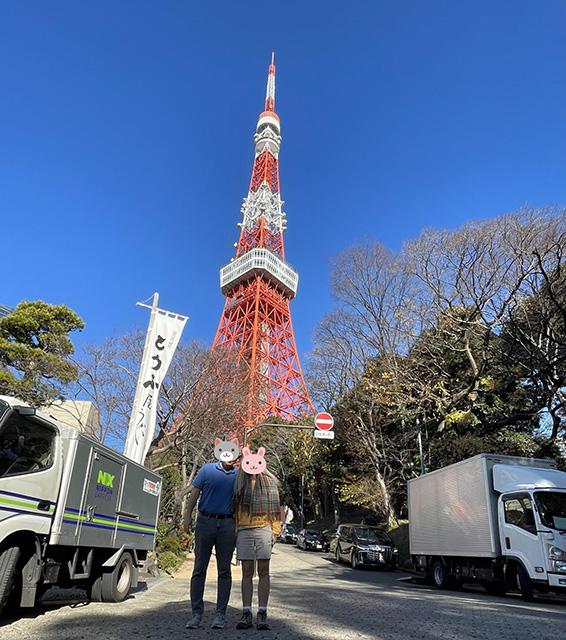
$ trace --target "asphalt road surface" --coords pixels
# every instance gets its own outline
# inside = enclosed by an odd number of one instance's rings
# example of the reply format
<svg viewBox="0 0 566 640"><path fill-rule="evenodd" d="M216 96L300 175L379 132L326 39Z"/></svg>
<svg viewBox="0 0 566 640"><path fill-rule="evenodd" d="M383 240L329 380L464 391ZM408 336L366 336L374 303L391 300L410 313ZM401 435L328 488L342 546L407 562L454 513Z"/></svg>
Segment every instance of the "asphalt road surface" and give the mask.
<svg viewBox="0 0 566 640"><path fill-rule="evenodd" d="M480 589L473 588L458 592L441 591L407 582L405 573L365 569L353 570L348 565L338 564L325 554L301 551L292 546L277 544L272 561L272 588L268 614L272 629L261 633L255 629L236 631L235 625L240 616L240 581L235 579L225 630L211 630L210 625L214 613L215 583L213 576L208 577L205 598L206 611L201 629L187 631L185 624L189 617L189 580L164 578L149 582L121 604L81 603L79 598L73 606L68 603L44 604L33 610L25 610L19 618L3 621L0 630L1 640L170 640L182 638L276 638L282 640L412 640L563 640L566 636L566 599L554 596L540 597L535 603L525 604L517 593L502 597L488 595Z"/></svg>

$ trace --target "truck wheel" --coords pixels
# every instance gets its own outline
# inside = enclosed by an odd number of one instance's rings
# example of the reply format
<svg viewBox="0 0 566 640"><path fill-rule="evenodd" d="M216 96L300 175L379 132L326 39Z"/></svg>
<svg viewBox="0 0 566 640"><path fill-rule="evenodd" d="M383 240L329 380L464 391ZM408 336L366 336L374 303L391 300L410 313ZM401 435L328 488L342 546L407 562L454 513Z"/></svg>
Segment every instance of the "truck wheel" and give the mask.
<svg viewBox="0 0 566 640"><path fill-rule="evenodd" d="M87 596L91 602L102 602L102 576L98 576L87 585Z"/></svg>
<svg viewBox="0 0 566 640"><path fill-rule="evenodd" d="M522 565L518 564L517 567L517 576L520 590L522 598L525 602L532 602L534 599L534 593L532 580L525 570Z"/></svg>
<svg viewBox="0 0 566 640"><path fill-rule="evenodd" d="M448 570L446 565L441 561L437 559L432 566L432 579L434 584L436 588L441 589L448 589L450 582L450 578Z"/></svg>
<svg viewBox="0 0 566 640"><path fill-rule="evenodd" d="M0 615L1 615L11 593L15 582L17 566L20 556L20 548L16 546L5 548L0 554Z"/></svg>
<svg viewBox="0 0 566 640"><path fill-rule="evenodd" d="M356 551L352 550L350 560L350 562L352 569L356 569L359 565L359 560Z"/></svg>
<svg viewBox="0 0 566 640"><path fill-rule="evenodd" d="M133 563L131 555L125 551L112 572L102 574L101 589L102 600L105 602L122 602L128 594L130 589L133 575Z"/></svg>

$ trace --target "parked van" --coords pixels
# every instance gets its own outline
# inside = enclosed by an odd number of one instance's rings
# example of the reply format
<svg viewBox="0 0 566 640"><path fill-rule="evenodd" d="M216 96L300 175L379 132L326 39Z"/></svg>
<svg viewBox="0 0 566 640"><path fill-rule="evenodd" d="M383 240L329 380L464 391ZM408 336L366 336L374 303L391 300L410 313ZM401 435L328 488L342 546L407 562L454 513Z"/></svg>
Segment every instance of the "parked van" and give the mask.
<svg viewBox="0 0 566 640"><path fill-rule="evenodd" d="M342 524L338 526L335 540L334 555L337 562L345 560L354 568L361 566L378 566L394 571L398 564L398 550L394 542L386 531L373 526L352 524Z"/></svg>

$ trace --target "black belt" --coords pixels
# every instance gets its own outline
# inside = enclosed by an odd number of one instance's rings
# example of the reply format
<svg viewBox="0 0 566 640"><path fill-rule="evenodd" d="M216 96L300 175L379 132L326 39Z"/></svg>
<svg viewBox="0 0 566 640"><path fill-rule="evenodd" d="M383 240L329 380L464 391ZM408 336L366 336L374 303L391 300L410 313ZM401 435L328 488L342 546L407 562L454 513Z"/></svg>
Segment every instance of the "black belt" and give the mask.
<svg viewBox="0 0 566 640"><path fill-rule="evenodd" d="M235 516L232 514L212 514L202 511L199 510L199 515L201 515L208 518L225 519L233 518Z"/></svg>

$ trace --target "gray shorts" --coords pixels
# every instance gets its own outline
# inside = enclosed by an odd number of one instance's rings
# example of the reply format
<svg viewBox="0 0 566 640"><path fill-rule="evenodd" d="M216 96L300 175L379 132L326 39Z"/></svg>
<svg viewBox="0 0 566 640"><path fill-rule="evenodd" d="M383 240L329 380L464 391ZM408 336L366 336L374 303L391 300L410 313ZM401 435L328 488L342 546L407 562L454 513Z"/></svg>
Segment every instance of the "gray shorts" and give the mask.
<svg viewBox="0 0 566 640"><path fill-rule="evenodd" d="M239 530L237 533L236 545L237 555L237 560L253 560L255 558L261 560L270 559L272 551L272 526L261 527Z"/></svg>

